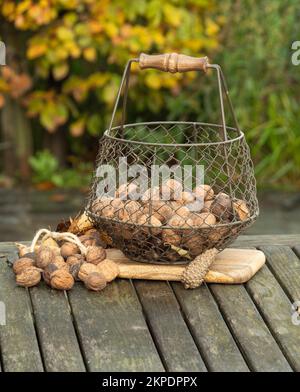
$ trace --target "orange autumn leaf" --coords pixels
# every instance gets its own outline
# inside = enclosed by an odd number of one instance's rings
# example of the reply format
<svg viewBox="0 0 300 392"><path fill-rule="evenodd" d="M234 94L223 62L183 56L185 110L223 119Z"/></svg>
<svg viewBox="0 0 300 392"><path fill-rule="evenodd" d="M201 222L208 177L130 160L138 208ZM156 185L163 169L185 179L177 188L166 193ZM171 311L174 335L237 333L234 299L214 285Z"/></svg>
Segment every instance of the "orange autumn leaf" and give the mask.
<svg viewBox="0 0 300 392"><path fill-rule="evenodd" d="M0 95L0 108L2 108L4 106L5 102L4 96L1 94Z"/></svg>
<svg viewBox="0 0 300 392"><path fill-rule="evenodd" d="M80 137L84 133L85 127L85 121L83 119L79 119L70 126L70 132L73 137Z"/></svg>

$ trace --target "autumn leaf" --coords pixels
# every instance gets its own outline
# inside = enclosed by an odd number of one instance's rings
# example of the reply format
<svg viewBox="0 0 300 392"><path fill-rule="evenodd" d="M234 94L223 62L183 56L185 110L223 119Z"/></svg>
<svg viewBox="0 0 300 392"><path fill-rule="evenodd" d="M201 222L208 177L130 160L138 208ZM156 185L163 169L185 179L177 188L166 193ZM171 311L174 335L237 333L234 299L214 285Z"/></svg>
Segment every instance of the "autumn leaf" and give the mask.
<svg viewBox="0 0 300 392"><path fill-rule="evenodd" d="M1 94L0 95L0 108L2 108L4 106L5 102L4 96Z"/></svg>
<svg viewBox="0 0 300 392"><path fill-rule="evenodd" d="M97 56L95 48L91 47L87 48L86 47L83 51L83 56L87 61L94 62L96 60L96 56Z"/></svg>
<svg viewBox="0 0 300 392"><path fill-rule="evenodd" d="M70 132L73 137L80 137L84 133L85 127L85 121L84 119L80 119L71 124L70 128Z"/></svg>
<svg viewBox="0 0 300 392"><path fill-rule="evenodd" d="M58 65L53 68L53 75L55 80L59 80L64 79L67 75L69 71L69 67L67 63L62 64Z"/></svg>
<svg viewBox="0 0 300 392"><path fill-rule="evenodd" d="M41 44L34 44L29 47L27 51L27 55L28 59L32 60L42 56L46 53L47 49L47 45L43 43L39 43Z"/></svg>

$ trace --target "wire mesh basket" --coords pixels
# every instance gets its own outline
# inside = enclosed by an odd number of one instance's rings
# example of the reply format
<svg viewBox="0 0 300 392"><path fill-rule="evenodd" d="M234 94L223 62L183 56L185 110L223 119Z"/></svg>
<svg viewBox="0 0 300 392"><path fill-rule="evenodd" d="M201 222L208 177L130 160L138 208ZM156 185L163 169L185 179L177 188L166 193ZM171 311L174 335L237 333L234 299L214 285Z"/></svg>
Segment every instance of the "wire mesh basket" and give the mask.
<svg viewBox="0 0 300 392"><path fill-rule="evenodd" d="M87 213L95 226L104 231L112 238L113 244L133 260L155 263L185 263L207 250L214 247L221 250L230 243L255 220L259 212L256 194L256 184L249 149L244 136L238 125L228 93L224 76L219 65L209 64L207 58L195 58L178 54L150 55L141 54L139 58L130 60L126 66L109 127L101 140L93 182L87 207ZM215 124L196 122L156 122L125 124L126 105L131 66L132 62L138 62L141 69L153 68L167 72L183 72L193 70L206 71L209 67L217 73L221 118L221 124ZM124 89L123 114L121 125L113 127L113 122L121 95ZM129 168L139 168L139 181L132 174L125 181L120 167L125 161L127 173ZM235 126L226 126L223 95L226 97ZM163 172L169 175L164 178L159 175ZM199 177L198 168L203 175ZM106 169L106 177L102 174Z"/></svg>

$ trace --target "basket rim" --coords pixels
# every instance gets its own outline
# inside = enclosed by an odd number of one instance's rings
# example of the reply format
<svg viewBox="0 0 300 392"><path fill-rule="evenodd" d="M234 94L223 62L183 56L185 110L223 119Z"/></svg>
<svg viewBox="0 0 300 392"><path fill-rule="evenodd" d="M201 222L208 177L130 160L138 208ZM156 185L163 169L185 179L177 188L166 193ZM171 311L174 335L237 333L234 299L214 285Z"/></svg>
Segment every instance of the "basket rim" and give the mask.
<svg viewBox="0 0 300 392"><path fill-rule="evenodd" d="M146 142L135 140L130 140L113 136L109 132L122 128L122 125L119 125L105 131L103 135L108 138L114 140L124 143L135 144L139 144L151 146L165 146L176 147L207 146L218 145L231 144L235 142L245 138L244 132L243 132L237 128L226 126L226 129L238 132L239 134L237 137L217 142L201 143L162 143ZM168 121L157 121L153 122L142 122L126 124L123 125L123 128L127 128L143 125L178 124L193 125L203 125L218 128L224 128L221 124L208 123L202 122L198 122Z"/></svg>
<svg viewBox="0 0 300 392"><path fill-rule="evenodd" d="M212 228L219 228L237 226L243 224L243 225L254 221L258 218L259 214L259 208L248 218L242 221L229 222L223 223L219 223L206 227L201 227L197 226L193 227L179 227L175 230L189 230L193 229L198 230L206 230ZM135 223L131 222L124 222L117 219L113 219L104 217L96 214L90 210L88 205L88 207L84 209L86 213L90 219L94 219L95 221L99 220L103 220L107 222L111 222L122 225L126 226L128 225L134 227L151 228L156 229L158 228L150 224L145 224L139 225ZM165 225L165 226L160 227L162 230L167 229L174 229L174 227Z"/></svg>

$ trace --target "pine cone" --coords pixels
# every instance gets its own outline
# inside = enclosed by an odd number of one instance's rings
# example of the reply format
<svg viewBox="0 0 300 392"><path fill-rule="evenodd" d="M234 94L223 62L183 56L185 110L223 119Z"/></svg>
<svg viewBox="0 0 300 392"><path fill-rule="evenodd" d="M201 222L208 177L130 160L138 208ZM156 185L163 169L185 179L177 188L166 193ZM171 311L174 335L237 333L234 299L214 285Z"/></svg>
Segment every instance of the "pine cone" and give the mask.
<svg viewBox="0 0 300 392"><path fill-rule="evenodd" d="M213 248L206 251L197 257L188 265L183 273L181 281L186 289L191 288L196 288L202 284L211 264L214 260L218 252L217 248Z"/></svg>

